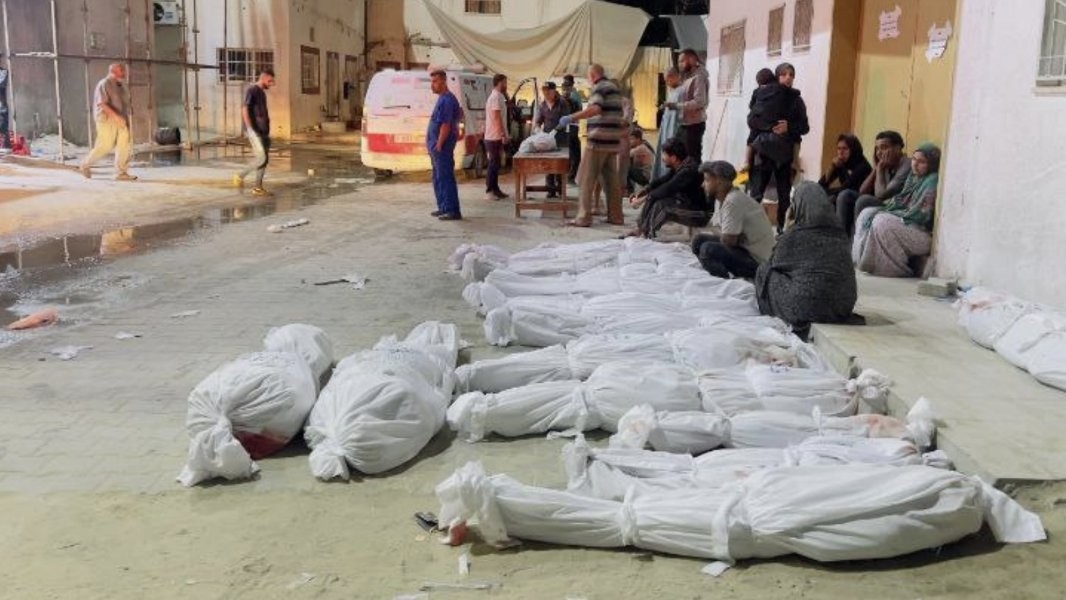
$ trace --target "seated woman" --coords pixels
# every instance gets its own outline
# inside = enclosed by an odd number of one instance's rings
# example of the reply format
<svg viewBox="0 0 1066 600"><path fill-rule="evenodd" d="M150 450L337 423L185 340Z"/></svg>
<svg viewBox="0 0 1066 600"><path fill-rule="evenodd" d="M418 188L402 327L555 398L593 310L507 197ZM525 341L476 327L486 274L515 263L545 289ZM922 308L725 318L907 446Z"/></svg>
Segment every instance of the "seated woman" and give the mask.
<svg viewBox="0 0 1066 600"><path fill-rule="evenodd" d="M629 198L632 206L644 205L638 218L638 226L626 235L654 238L661 227L668 221L690 226L703 227L710 221L710 207L702 186L703 180L696 158L688 157L686 147L680 139L672 138L663 145L663 162L670 170L663 176L654 180L638 194Z"/></svg>
<svg viewBox="0 0 1066 600"><path fill-rule="evenodd" d="M857 299L856 279L849 252L850 239L841 226L823 188L812 182L804 182L797 187L788 213L785 233L779 236L769 261L758 266L755 282L758 303L762 314L778 317L790 324L801 327L811 323L828 323L848 321Z"/></svg>
<svg viewBox="0 0 1066 600"><path fill-rule="evenodd" d="M864 155L863 147L859 139L851 134L842 134L838 137L835 156L828 171L821 178L818 182L829 196L831 204L840 192L848 190L858 193L860 188L873 171L872 166Z"/></svg>
<svg viewBox="0 0 1066 600"><path fill-rule="evenodd" d="M914 153L911 160L911 172L900 193L887 202L884 206L867 208L856 218L856 231L852 253L856 267L863 271L874 275L888 277L911 277L915 275L909 263L912 257L927 256L931 249L933 220L937 190L941 151L937 146L928 143L919 147Z"/></svg>

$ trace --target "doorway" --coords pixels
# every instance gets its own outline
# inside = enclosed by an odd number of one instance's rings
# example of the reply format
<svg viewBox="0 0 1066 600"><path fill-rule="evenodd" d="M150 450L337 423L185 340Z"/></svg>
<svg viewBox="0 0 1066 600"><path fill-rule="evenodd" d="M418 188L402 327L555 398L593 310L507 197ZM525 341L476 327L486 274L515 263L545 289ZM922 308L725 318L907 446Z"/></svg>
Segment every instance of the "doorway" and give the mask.
<svg viewBox="0 0 1066 600"><path fill-rule="evenodd" d="M339 54L335 52L327 52L326 59L326 115L328 121L340 120L340 79Z"/></svg>

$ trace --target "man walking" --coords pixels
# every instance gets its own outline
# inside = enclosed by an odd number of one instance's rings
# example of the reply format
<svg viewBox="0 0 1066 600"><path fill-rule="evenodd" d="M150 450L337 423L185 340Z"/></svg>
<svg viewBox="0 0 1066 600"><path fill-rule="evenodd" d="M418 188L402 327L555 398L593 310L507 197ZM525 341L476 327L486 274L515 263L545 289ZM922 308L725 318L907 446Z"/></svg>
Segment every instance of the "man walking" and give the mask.
<svg viewBox="0 0 1066 600"><path fill-rule="evenodd" d="M576 186L576 178L581 159L581 144L578 124L574 123L567 128L568 137L569 165L568 183ZM581 96L575 89L573 75L568 74L563 77L562 90L562 97L569 105L570 113L582 111L583 106Z"/></svg>
<svg viewBox="0 0 1066 600"><path fill-rule="evenodd" d="M457 184L454 171L455 167L454 154L458 136L459 124L462 118L462 110L458 100L448 88L446 72L439 70L431 72L431 88L438 98L429 122L426 139L433 170L432 181L438 209L430 214L442 221L462 220L459 202Z"/></svg>
<svg viewBox="0 0 1066 600"><path fill-rule="evenodd" d="M592 223L591 215L592 203L597 182L601 180L605 188L609 224L622 226L623 220L621 202L620 179L618 175L618 154L623 136L629 134L624 125L622 96L617 86L605 77L604 69L599 63L589 66L588 77L594 87L586 109L560 118L560 126L568 126L578 120L588 118L587 130L588 142L579 171L579 181L580 191L578 215L569 225L580 227L590 227Z"/></svg>
<svg viewBox="0 0 1066 600"><path fill-rule="evenodd" d="M80 165L80 171L85 178L91 178L91 167L114 149L117 181L135 181L137 177L129 174L128 170L131 154L131 141L129 128L130 110L130 99L124 83L127 68L122 63L110 64L108 76L99 81L95 89L93 98L94 118L96 123L97 139L91 152Z"/></svg>
<svg viewBox="0 0 1066 600"><path fill-rule="evenodd" d="M709 76L707 71L701 64L697 53L691 49L684 49L679 56L679 65L683 78L681 97L679 102L669 102L664 106L668 109L678 109L680 113L680 129L679 136L684 141L688 156L701 161L703 139L706 129L706 109L708 104L709 86Z"/></svg>
<svg viewBox="0 0 1066 600"><path fill-rule="evenodd" d="M252 170L256 172L255 186L251 195L261 197L270 195L263 186L263 180L265 175L271 143L270 138L270 121L266 93L275 83L274 72L268 68L259 73L257 81L246 89L242 107L242 117L246 134L254 155L253 159L246 168L235 176L235 184L242 186L245 178Z"/></svg>
<svg viewBox="0 0 1066 600"><path fill-rule="evenodd" d="M499 187L499 173L501 165L501 155L509 140L506 125L507 97L507 77L502 74L496 74L493 79L493 90L488 97L486 105L486 117L484 135L484 144L488 160L486 183L486 200L501 200L509 197Z"/></svg>

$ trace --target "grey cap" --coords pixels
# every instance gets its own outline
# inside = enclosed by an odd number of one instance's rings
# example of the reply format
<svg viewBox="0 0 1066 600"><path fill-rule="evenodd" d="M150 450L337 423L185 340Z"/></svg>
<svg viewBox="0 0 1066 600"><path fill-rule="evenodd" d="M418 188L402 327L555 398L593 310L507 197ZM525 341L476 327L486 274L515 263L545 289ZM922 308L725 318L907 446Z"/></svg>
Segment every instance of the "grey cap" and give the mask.
<svg viewBox="0 0 1066 600"><path fill-rule="evenodd" d="M731 182L735 180L737 176L737 172L733 165L726 161L720 161L705 162L700 165L699 172L703 174L708 175Z"/></svg>

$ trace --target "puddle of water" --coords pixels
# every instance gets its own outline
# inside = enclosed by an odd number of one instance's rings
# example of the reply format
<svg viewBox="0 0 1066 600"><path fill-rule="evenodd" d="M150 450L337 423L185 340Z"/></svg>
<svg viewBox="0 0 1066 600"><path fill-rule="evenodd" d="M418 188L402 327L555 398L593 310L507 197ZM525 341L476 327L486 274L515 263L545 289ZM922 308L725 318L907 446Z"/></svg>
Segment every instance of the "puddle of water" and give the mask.
<svg viewBox="0 0 1066 600"><path fill-rule="evenodd" d="M190 236L220 229L224 225L258 219L300 209L358 189L375 180L373 172L359 163L357 152L327 152L298 148L290 148L271 155L271 168L301 173L313 168L315 175L300 183L273 187L274 196L266 199L243 198L232 205L198 210L191 216L106 231L99 234L47 237L0 248L0 274L7 273L0 281L0 325L7 325L21 316L11 309L29 293L51 282L71 277L82 270L109 260L150 250L180 241ZM250 157L238 146L201 149L203 153L212 155L206 162L242 162ZM33 303L78 305L94 303L98 298L86 295L38 297ZM181 163L182 153L156 153L146 158L153 164L159 166Z"/></svg>

